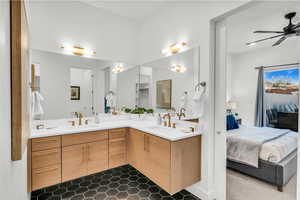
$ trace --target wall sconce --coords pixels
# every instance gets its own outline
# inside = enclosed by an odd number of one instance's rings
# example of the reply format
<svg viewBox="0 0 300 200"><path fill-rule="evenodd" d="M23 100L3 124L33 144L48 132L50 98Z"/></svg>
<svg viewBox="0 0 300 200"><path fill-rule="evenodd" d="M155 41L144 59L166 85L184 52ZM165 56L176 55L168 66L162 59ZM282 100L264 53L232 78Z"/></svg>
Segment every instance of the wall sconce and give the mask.
<svg viewBox="0 0 300 200"><path fill-rule="evenodd" d="M174 44L173 44L167 47L160 52L164 55L168 55L175 54L181 51L187 44L186 42L182 42Z"/></svg>
<svg viewBox="0 0 300 200"><path fill-rule="evenodd" d="M119 73L124 71L124 67L123 64L119 64L115 66L112 70L113 73Z"/></svg>
<svg viewBox="0 0 300 200"><path fill-rule="evenodd" d="M83 56L88 56L95 55L96 53L95 51L86 49L82 47L78 46L61 46L61 48L65 50L65 51L74 55Z"/></svg>
<svg viewBox="0 0 300 200"><path fill-rule="evenodd" d="M171 71L176 72L184 73L185 72L187 68L185 66L179 65L172 65L171 67Z"/></svg>

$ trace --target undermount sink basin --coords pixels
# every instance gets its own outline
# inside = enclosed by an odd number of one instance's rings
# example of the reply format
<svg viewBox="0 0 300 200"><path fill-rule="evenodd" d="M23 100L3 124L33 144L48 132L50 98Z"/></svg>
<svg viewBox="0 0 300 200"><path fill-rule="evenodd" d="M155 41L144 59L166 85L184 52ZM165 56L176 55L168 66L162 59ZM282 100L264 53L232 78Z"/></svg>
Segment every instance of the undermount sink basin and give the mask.
<svg viewBox="0 0 300 200"><path fill-rule="evenodd" d="M69 125L63 126L53 126L47 127L43 129L40 130L44 130L69 130L80 129L91 128L96 128L100 126L96 124L91 124L89 125L84 125L78 126L80 125L73 126Z"/></svg>
<svg viewBox="0 0 300 200"><path fill-rule="evenodd" d="M89 125L82 125L78 126L80 125L72 126L68 125L70 126L63 126L60 128L69 129L74 129L89 128L95 128L100 126L96 124L91 124Z"/></svg>
<svg viewBox="0 0 300 200"><path fill-rule="evenodd" d="M158 126L151 126L147 127L147 128L155 130L162 130L167 131L165 130L169 131L173 129L169 127L160 126L156 125Z"/></svg>
<svg viewBox="0 0 300 200"><path fill-rule="evenodd" d="M150 126L146 128L151 129L157 131L166 131L170 132L175 130L178 131L185 133L189 133L193 132L187 127L189 126L179 124L175 127L177 128L175 128L160 126L156 125L158 126Z"/></svg>

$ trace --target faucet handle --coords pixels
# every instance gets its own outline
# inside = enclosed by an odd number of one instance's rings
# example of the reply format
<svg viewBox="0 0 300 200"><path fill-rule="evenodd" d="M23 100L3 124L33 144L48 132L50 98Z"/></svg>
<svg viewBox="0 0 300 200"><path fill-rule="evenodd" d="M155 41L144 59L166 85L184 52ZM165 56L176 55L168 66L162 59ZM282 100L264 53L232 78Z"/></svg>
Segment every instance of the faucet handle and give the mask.
<svg viewBox="0 0 300 200"><path fill-rule="evenodd" d="M39 130L44 128L45 127L44 124L38 124L37 126L36 124L36 129Z"/></svg>
<svg viewBox="0 0 300 200"><path fill-rule="evenodd" d="M193 127L189 127L192 132L195 132L195 128Z"/></svg>
<svg viewBox="0 0 300 200"><path fill-rule="evenodd" d="M72 126L75 126L75 122L76 121L72 120L67 122L71 123Z"/></svg>
<svg viewBox="0 0 300 200"><path fill-rule="evenodd" d="M173 123L172 126L172 128L176 128L176 123Z"/></svg>

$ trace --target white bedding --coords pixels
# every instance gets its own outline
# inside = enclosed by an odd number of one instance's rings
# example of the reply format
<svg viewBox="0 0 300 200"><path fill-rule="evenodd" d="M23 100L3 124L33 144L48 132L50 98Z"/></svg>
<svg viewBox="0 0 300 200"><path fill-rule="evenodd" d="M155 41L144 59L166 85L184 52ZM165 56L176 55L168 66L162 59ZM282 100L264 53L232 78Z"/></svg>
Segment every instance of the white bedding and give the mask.
<svg viewBox="0 0 300 200"><path fill-rule="evenodd" d="M277 163L284 159L284 158L292 152L297 149L298 139L298 133L291 131L290 132L280 137L265 143L262 146L259 156L260 159L268 161L275 163ZM239 129L236 129L228 131L228 136L232 134L236 135L237 134L247 131L247 132L252 129L260 129L257 127L248 127L241 125Z"/></svg>

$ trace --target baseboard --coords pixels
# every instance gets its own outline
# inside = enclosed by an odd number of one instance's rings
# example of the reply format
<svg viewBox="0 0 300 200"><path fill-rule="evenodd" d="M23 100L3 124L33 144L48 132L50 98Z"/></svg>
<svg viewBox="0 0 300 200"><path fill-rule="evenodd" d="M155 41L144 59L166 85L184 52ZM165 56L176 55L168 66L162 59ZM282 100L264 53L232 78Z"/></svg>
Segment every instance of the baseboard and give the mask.
<svg viewBox="0 0 300 200"><path fill-rule="evenodd" d="M215 199L213 197L213 193L212 191L208 191L204 189L201 187L189 187L185 189L202 200L211 200Z"/></svg>

